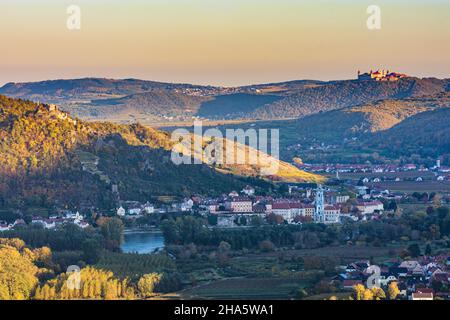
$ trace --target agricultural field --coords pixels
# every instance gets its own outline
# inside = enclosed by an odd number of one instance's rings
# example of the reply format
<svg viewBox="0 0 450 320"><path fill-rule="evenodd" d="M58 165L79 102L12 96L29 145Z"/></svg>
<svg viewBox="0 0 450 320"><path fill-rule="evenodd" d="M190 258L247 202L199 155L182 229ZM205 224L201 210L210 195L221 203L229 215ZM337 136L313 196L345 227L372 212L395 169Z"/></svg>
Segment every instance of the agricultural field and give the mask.
<svg viewBox="0 0 450 320"><path fill-rule="evenodd" d="M324 270L314 269L305 270L302 258L315 257L330 259L330 270L334 270L336 266L371 257L376 262L381 262L398 256L400 250L404 248L404 244L391 244L383 247L378 247L362 245L349 245L333 246L314 249L291 250L279 250L271 252L257 252L247 253L235 252L227 265L221 267L210 262L199 263L189 260L177 263L177 269L187 276L185 284L193 287L159 297L165 299L290 299L295 298L298 290L312 285L325 275Z"/></svg>
<svg viewBox="0 0 450 320"><path fill-rule="evenodd" d="M379 187L383 189L387 189L391 191L410 193L417 192L450 192L450 181L429 181L425 180L420 182L414 181L401 181L397 182L393 181L387 181L378 183L374 183L366 184L367 186L372 187L372 186Z"/></svg>
<svg viewBox="0 0 450 320"><path fill-rule="evenodd" d="M382 181L377 183L371 182L364 184L369 187L375 187L385 189L396 192L403 192L407 193L420 192L450 192L450 181L437 181L433 172L427 171L406 171L404 172L371 173L365 173L361 172L355 173L339 173L340 178L343 179L358 181L364 178L372 179L376 178L380 178ZM417 177L421 177L424 181L415 181ZM334 177L336 174L330 174L329 177ZM402 181L393 181L398 178ZM389 181L383 181L387 179Z"/></svg>
<svg viewBox="0 0 450 320"><path fill-rule="evenodd" d="M361 172L353 173L338 173L341 179L359 180L362 178L367 178L371 179L375 178L379 178L394 179L399 178L403 180L415 180L418 176L425 180L435 180L436 178L433 172L427 171L405 171L403 172L394 172L372 173L365 173Z"/></svg>
<svg viewBox="0 0 450 320"><path fill-rule="evenodd" d="M304 285L304 281L293 278L234 278L230 279L220 280L179 292L180 297L183 299L284 299L293 298L296 291Z"/></svg>

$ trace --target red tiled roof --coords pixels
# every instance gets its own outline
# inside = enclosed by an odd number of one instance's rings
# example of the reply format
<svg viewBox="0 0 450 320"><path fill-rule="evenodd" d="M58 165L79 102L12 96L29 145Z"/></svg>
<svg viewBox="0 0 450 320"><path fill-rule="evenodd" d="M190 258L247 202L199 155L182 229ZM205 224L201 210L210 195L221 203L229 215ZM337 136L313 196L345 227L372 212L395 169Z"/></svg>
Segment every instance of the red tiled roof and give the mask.
<svg viewBox="0 0 450 320"><path fill-rule="evenodd" d="M272 204L272 209L290 209L290 204L286 202L276 202Z"/></svg>
<svg viewBox="0 0 450 320"><path fill-rule="evenodd" d="M433 297L433 293L423 293L415 292L411 295L413 295L413 298L418 298L425 299L423 298L432 299Z"/></svg>
<svg viewBox="0 0 450 320"><path fill-rule="evenodd" d="M433 289L431 288L417 288L416 291L418 293L434 293Z"/></svg>
<svg viewBox="0 0 450 320"><path fill-rule="evenodd" d="M235 197L230 201L235 202L250 202L252 201L248 198L244 197Z"/></svg>

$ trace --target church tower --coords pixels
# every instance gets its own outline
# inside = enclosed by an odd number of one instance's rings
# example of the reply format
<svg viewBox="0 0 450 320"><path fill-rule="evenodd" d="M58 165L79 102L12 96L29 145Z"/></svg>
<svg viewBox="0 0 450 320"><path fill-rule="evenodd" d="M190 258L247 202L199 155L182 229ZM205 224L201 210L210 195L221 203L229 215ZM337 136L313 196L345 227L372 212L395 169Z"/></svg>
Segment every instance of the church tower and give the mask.
<svg viewBox="0 0 450 320"><path fill-rule="evenodd" d="M323 223L325 222L324 203L324 197L322 185L319 184L317 190L316 189L315 207L314 222L319 223Z"/></svg>

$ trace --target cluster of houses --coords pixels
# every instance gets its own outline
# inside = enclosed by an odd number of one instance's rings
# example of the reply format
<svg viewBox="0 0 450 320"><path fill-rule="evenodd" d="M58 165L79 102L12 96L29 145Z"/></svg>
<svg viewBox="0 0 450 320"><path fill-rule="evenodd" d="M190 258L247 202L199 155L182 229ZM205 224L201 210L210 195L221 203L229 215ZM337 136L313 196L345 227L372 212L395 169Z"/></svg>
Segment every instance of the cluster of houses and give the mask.
<svg viewBox="0 0 450 320"><path fill-rule="evenodd" d="M137 201L124 201L121 205L116 212L119 217L129 218L130 219L138 217L155 213L159 213L192 212L194 204L195 197L191 198L185 198L182 202L178 203L174 203L169 206L156 207L152 204L148 202L142 204Z"/></svg>
<svg viewBox="0 0 450 320"><path fill-rule="evenodd" d="M259 196L253 197L238 195L231 193L226 197L207 202L207 212L218 215L220 225L232 225L233 219L232 215L244 215L250 218L252 214L266 219L269 215L276 215L282 217L285 222L292 223L312 222L330 224L341 223L346 217L353 220L364 219L376 215L382 214L384 210L384 206L382 202L378 200L364 201L361 199L353 203L351 209L343 211L342 209L350 199L350 195L336 193L328 190L323 190L321 186L314 190L307 188L302 196L298 196L294 195L290 198L281 198L263 197Z"/></svg>
<svg viewBox="0 0 450 320"><path fill-rule="evenodd" d="M66 224L74 224L82 228L86 228L90 225L79 212L74 213L70 211L68 211L63 214L53 215L48 218L38 217L33 217L30 224L37 224L41 226L46 229L54 229L59 226ZM27 225L23 219L18 219L13 222L9 224L5 222L0 221L0 231L6 231L11 230L18 226L23 225Z"/></svg>
<svg viewBox="0 0 450 320"><path fill-rule="evenodd" d="M298 165L300 169L312 172L319 173L392 173L417 171L419 177L421 172L434 172L436 177L443 177L447 179L450 173L450 167L442 166L440 160L436 160L436 164L430 167L420 166L412 163L408 163L403 165L387 164L341 164L337 163L333 164L306 164L306 163Z"/></svg>
<svg viewBox="0 0 450 320"><path fill-rule="evenodd" d="M376 285L386 289L391 282L396 282L400 292L399 296L404 299L417 300L433 300L437 297L444 299L450 299L450 253L446 253L438 256L423 256L416 260L408 260L400 262L396 261L388 261L381 265ZM331 279L334 284L338 284L342 290L352 290L355 285L361 284L366 286L368 278L372 276L374 268L368 268L372 266L369 261L365 260L351 263L346 266L341 266L341 273Z"/></svg>
<svg viewBox="0 0 450 320"><path fill-rule="evenodd" d="M289 186L290 197L275 198L268 196L261 196L255 195L255 189L248 185L239 192L233 191L226 195L216 198L207 198L193 197L186 199L179 203L174 203L171 207L156 208L150 203L143 204L131 201L125 202L117 209L117 215L126 219L133 219L145 215L156 213L167 213L172 212L209 214L217 217L217 224L224 227L229 226L236 226L237 218L243 217L248 220L254 217L265 219L276 216L286 223L294 223L313 222L329 224L341 223L346 217L356 221L364 215L364 219L374 214L381 214L384 209L383 202L376 200L365 201L361 198L358 202L352 204L352 210L341 211L342 206L346 205L351 196L347 194L341 194L323 189L320 185L316 190L310 187L304 188L302 193L297 192L299 187Z"/></svg>

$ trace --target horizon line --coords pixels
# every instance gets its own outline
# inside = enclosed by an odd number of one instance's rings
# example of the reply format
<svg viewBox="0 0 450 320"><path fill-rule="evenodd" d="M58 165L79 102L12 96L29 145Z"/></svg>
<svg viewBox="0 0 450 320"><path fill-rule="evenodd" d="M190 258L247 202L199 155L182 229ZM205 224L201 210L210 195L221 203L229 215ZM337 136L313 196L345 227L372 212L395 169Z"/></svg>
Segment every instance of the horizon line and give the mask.
<svg viewBox="0 0 450 320"><path fill-rule="evenodd" d="M174 81L166 81L134 77L117 77L95 76L83 76L79 77L72 77L50 78L38 80L30 81L22 81L18 82L16 81L0 82L0 89L9 84L27 84L44 82L51 81L65 81L76 80L95 79L114 80L118 81L133 80L161 83L169 84L188 85L209 87L226 88L248 87L253 86L272 84L293 82L300 81L313 81L324 82L345 81L358 80L357 77L353 78L344 78L324 79L316 78L318 79L310 78L296 78L285 80L278 80L261 82L257 83L253 83L238 85L224 85L203 83L187 82L182 81L178 82ZM417 78L422 79L433 78L443 80L450 79L450 75L445 77L427 76L418 76L406 74L410 78Z"/></svg>

